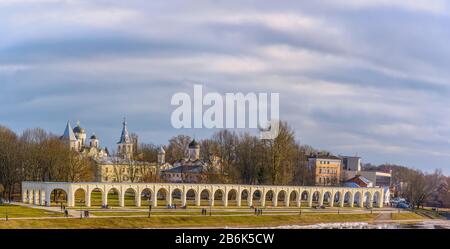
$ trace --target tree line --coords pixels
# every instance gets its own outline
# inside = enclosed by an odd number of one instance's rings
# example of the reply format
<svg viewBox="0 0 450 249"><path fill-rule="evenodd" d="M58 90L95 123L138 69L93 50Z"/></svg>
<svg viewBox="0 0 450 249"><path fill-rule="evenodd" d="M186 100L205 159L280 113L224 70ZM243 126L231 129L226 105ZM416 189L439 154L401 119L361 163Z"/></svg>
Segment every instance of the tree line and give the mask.
<svg viewBox="0 0 450 249"><path fill-rule="evenodd" d="M70 181L74 182L85 181L92 181L94 172L94 163L90 160L73 151L56 136L39 128L25 130L21 135L18 135L6 127L0 126L0 183L3 197L11 199L13 195L21 193L21 181Z"/></svg>
<svg viewBox="0 0 450 249"><path fill-rule="evenodd" d="M219 169L209 168L204 179L208 183L227 183L281 185L315 185L312 169L308 165L308 157L313 153L329 153L315 149L296 140L294 130L284 121L280 126L279 136L273 140L262 140L255 136L245 132L239 133L227 130L221 130L215 133L211 137L199 141L201 148L201 159L210 165L219 158ZM18 135L6 127L0 126L0 189L4 189L3 196L10 196L14 193L20 193L20 182L25 181L67 181L71 182L88 181L93 181L96 171L95 162L73 151L56 136L39 128L25 130L22 134ZM438 170L432 173L428 173L402 166L387 164L377 166L366 163L363 169L385 171L392 170L392 185L394 190L399 190L395 194L406 198L415 205L419 206L425 203L435 202L445 206L450 206L450 199L448 190L449 178L445 176ZM170 163L185 157L191 137L183 135L179 135L171 138L164 147L166 152L166 161ZM138 146L138 138L137 134L131 134L136 147L134 159L152 163L156 162L159 145L148 143L142 143ZM162 181L156 177L142 177L146 181Z"/></svg>

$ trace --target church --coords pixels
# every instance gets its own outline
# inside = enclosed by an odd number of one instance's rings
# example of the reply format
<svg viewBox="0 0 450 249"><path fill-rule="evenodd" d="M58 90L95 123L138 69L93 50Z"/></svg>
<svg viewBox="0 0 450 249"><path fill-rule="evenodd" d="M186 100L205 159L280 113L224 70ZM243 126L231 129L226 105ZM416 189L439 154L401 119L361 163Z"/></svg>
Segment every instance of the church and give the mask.
<svg viewBox="0 0 450 249"><path fill-rule="evenodd" d="M72 129L69 121L68 121L64 132L60 139L65 143L73 150L78 152L83 156L90 158L95 162L96 166L95 177L95 181L100 182L141 182L146 177L154 177L156 173L156 165L151 163L133 160L135 145L129 134L126 121L124 120L122 124L122 131L118 142L117 143L117 151L114 155L110 154L107 148L101 148L99 138L94 134L90 137L89 144L86 140L87 136L85 129L81 127L79 120L76 127Z"/></svg>

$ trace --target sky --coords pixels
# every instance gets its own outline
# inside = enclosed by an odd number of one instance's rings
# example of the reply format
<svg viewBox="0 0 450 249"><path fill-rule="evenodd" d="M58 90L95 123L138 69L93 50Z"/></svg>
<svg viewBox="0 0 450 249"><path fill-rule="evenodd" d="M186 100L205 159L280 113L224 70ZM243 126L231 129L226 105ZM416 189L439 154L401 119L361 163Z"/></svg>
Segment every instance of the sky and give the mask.
<svg viewBox="0 0 450 249"><path fill-rule="evenodd" d="M89 135L95 132L103 146L114 147L119 138L123 117L127 118L129 130L138 134L141 142L163 144L172 136L180 134L204 138L218 130L198 129L174 129L169 121L174 108L169 101L176 92L193 93L193 84L203 84L205 92L275 92L280 94L280 118L289 123L300 143L344 155L359 155L365 163L381 164L386 162L404 165L430 172L437 168L442 169L446 175L450 174L450 42L450 3L437 0L397 0L231 1L190 1L10 0L0 0L0 124L20 133L27 128L41 127L56 134L62 134L68 119L75 125L78 119Z"/></svg>

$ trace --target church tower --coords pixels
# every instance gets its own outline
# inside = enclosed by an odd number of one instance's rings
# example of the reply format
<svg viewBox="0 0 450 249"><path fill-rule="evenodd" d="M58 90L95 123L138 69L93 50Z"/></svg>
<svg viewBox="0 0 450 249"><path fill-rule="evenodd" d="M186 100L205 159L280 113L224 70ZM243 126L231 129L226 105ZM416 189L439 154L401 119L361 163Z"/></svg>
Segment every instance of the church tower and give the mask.
<svg viewBox="0 0 450 249"><path fill-rule="evenodd" d="M78 145L78 141L74 133L70 124L70 121L68 121L64 132L62 136L60 138L64 143L68 144L70 149L73 150L78 151L79 149Z"/></svg>
<svg viewBox="0 0 450 249"><path fill-rule="evenodd" d="M73 130L73 132L78 141L78 150L80 150L84 147L86 143L86 139L87 135L86 134L85 129L80 126L80 122L78 120L77 125Z"/></svg>
<svg viewBox="0 0 450 249"><path fill-rule="evenodd" d="M90 138L90 147L93 148L99 148L99 141L96 135L95 136L95 132Z"/></svg>
<svg viewBox="0 0 450 249"><path fill-rule="evenodd" d="M165 162L165 151L162 145L158 150L157 159L158 166L159 165L163 165Z"/></svg>
<svg viewBox="0 0 450 249"><path fill-rule="evenodd" d="M117 151L118 156L122 157L126 159L132 159L133 151L133 144L130 138L127 128L127 123L125 119L124 119L123 123L123 127L121 135L120 140L117 144L118 144Z"/></svg>
<svg viewBox="0 0 450 249"><path fill-rule="evenodd" d="M188 151L188 155L189 159L195 161L200 159L200 146L198 142L197 143L195 139L193 139L191 143L189 145Z"/></svg>

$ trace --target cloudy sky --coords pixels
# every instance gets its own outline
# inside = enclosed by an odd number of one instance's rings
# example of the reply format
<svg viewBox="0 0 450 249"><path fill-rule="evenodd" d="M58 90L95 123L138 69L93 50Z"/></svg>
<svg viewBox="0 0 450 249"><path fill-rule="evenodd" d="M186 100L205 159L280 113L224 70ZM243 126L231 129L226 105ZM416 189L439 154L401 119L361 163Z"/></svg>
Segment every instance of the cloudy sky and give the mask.
<svg viewBox="0 0 450 249"><path fill-rule="evenodd" d="M89 133L95 132L106 146L113 147L120 134L122 117L127 116L130 131L138 133L142 142L164 143L172 136L180 133L201 138L210 135L211 130L176 130L171 127L170 116L174 108L169 102L175 92L192 92L193 84L202 83L205 91L224 92L280 92L280 117L290 123L300 142L338 154L361 155L364 161L379 164L386 162L401 164L429 171L440 168L450 175L450 7L445 1L421 0L373 0L293 1L214 1L157 1L0 0L0 124L19 132L32 127L40 127L61 135L67 120L80 120Z"/></svg>

